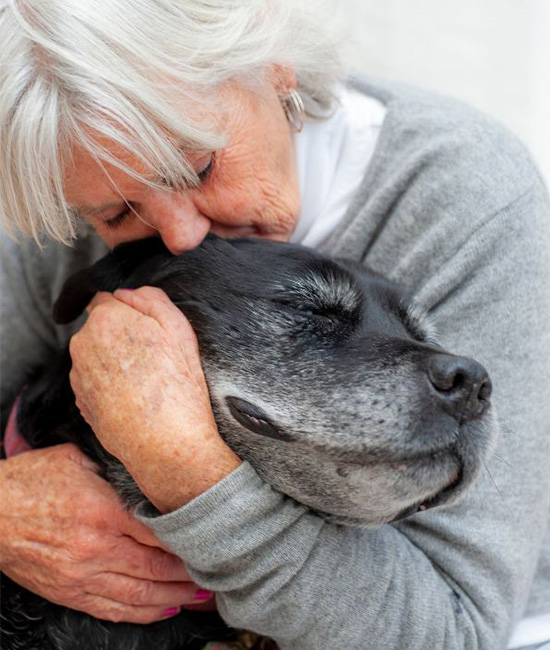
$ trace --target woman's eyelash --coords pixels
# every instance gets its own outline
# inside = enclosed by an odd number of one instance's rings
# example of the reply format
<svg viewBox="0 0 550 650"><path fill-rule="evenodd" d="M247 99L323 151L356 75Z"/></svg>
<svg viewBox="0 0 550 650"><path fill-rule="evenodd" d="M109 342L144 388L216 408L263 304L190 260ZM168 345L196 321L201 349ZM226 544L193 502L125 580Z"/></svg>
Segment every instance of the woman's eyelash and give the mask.
<svg viewBox="0 0 550 650"><path fill-rule="evenodd" d="M104 225L111 229L115 229L121 225L125 221L131 210L129 204L124 211L113 217L109 219L104 221Z"/></svg>
<svg viewBox="0 0 550 650"><path fill-rule="evenodd" d="M215 156L211 155L208 164L201 171L197 173L197 175L201 184L205 182L208 178L213 170L214 164L214 157Z"/></svg>
<svg viewBox="0 0 550 650"><path fill-rule="evenodd" d="M203 184L210 176L214 166L214 154L211 154L208 162L206 166L202 169L196 173L199 180L199 186ZM182 180L182 184L175 183L165 178L158 178L159 183L168 188L176 191L180 191L186 188L192 189L196 186L189 186L186 181Z"/></svg>

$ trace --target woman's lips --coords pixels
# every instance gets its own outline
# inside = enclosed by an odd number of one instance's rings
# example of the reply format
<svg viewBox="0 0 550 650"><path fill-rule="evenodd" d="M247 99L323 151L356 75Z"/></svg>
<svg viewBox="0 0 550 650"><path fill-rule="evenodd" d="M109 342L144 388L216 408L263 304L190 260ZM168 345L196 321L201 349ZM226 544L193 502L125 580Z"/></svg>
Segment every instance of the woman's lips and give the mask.
<svg viewBox="0 0 550 650"><path fill-rule="evenodd" d="M241 226L229 227L213 223L210 232L213 234L226 239L232 238L249 237L259 237L263 236L255 226Z"/></svg>
<svg viewBox="0 0 550 650"><path fill-rule="evenodd" d="M291 233L289 232L280 232L270 231L269 228L251 225L247 226L240 226L230 227L212 223L210 231L213 234L227 239L238 238L259 238L277 241L288 241Z"/></svg>

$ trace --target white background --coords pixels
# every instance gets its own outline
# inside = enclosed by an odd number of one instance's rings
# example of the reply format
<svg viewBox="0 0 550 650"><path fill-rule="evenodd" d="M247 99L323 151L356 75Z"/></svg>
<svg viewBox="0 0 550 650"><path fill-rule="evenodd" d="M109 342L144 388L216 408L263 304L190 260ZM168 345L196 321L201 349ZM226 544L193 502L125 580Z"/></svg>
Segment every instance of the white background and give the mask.
<svg viewBox="0 0 550 650"><path fill-rule="evenodd" d="M550 0L338 0L338 11L344 26L346 61L349 67L372 74L392 78L446 93L467 101L503 122L526 143L542 169L546 182L550 186Z"/></svg>

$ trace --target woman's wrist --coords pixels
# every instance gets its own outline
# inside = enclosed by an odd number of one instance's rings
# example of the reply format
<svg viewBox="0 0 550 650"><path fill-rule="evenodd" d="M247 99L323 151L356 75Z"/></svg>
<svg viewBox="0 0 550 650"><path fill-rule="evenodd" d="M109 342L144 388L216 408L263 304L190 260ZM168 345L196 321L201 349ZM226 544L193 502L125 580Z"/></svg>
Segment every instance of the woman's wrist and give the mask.
<svg viewBox="0 0 550 650"><path fill-rule="evenodd" d="M123 461L139 487L151 503L163 514L177 510L224 479L242 464L242 460L230 449L217 433L207 440L187 441L185 445L168 444L158 445L153 454L149 450L142 454L138 454Z"/></svg>

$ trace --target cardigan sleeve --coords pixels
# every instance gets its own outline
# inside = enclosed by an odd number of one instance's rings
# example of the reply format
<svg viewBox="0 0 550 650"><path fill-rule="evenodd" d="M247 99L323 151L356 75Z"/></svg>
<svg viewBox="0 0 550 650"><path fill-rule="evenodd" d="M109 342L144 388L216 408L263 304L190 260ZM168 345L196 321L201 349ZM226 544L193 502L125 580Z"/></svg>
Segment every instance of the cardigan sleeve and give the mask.
<svg viewBox="0 0 550 650"><path fill-rule="evenodd" d="M27 240L17 243L10 239L4 232L0 231L0 362L2 371L1 392L2 431L5 425L13 402L31 373L49 362L53 356L67 344L72 334L83 322L82 318L67 326L55 326L52 315L53 304L64 282L71 274L95 261L105 253L107 247L95 236L85 235L71 248L55 242L47 242L41 248L33 241Z"/></svg>
<svg viewBox="0 0 550 650"><path fill-rule="evenodd" d="M2 371L1 394L2 426L3 431L12 404L21 389L29 371L45 361L55 348L55 334L52 319L47 305L33 280L32 267L32 260L40 259L41 255L39 249L32 251L32 245L18 246L3 233L0 236L0 311L1 315L0 344L0 360Z"/></svg>

